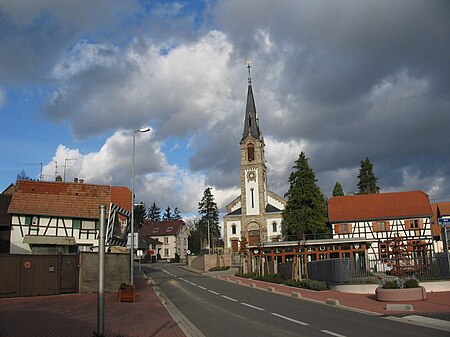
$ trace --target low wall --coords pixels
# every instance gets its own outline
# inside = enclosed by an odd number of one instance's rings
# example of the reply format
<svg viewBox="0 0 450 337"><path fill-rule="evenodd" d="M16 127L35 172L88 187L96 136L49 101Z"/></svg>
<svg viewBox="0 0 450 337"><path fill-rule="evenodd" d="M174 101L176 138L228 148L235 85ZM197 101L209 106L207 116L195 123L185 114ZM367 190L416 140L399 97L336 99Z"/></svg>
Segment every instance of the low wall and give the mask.
<svg viewBox="0 0 450 337"><path fill-rule="evenodd" d="M380 286L377 284L340 284L338 285L330 285L331 290L349 293L364 294L375 294L376 288ZM439 292L450 291L450 281L435 281L431 282L420 282L420 285L424 287L426 292Z"/></svg>
<svg viewBox="0 0 450 337"><path fill-rule="evenodd" d="M130 254L105 253L105 292L116 292L121 283L129 283L130 279ZM80 293L88 293L97 292L98 288L98 254L90 252L81 252L80 257L79 288Z"/></svg>
<svg viewBox="0 0 450 337"><path fill-rule="evenodd" d="M232 254L208 254L201 256L188 256L187 263L188 261L188 266L198 269L202 271L207 271L214 267L231 266L232 262Z"/></svg>

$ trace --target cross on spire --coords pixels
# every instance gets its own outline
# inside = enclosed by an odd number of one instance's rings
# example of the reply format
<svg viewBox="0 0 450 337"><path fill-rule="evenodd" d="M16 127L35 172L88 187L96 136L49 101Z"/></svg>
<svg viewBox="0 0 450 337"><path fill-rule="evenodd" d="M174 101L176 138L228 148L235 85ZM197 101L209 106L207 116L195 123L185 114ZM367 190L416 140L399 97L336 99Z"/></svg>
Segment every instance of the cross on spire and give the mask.
<svg viewBox="0 0 450 337"><path fill-rule="evenodd" d="M248 60L247 61L248 77L248 85L251 85L251 61L250 59Z"/></svg>

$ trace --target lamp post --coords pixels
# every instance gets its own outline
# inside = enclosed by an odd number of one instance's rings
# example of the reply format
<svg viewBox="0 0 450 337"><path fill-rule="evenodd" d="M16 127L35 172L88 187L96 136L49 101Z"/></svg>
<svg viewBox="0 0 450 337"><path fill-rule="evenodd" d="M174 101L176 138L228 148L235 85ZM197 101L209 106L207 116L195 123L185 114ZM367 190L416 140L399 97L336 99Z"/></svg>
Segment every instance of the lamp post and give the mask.
<svg viewBox="0 0 450 337"><path fill-rule="evenodd" d="M143 128L135 131L133 133L132 159L132 194L131 213L130 246L130 284L133 285L134 283L134 275L133 277L134 269L134 265L133 267L134 259L134 200L135 192L134 194L135 180L135 139L136 133L140 132L142 133L150 131L150 128Z"/></svg>

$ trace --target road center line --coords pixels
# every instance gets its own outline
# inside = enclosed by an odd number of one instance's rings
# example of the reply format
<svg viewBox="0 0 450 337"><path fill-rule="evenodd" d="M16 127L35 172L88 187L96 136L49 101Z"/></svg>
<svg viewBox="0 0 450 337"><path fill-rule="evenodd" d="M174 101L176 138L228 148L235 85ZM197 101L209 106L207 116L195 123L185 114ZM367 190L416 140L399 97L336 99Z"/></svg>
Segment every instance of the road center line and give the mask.
<svg viewBox="0 0 450 337"><path fill-rule="evenodd" d="M321 332L337 337L347 337L345 336L340 334L327 330L321 330Z"/></svg>
<svg viewBox="0 0 450 337"><path fill-rule="evenodd" d="M219 293L212 290L209 290L207 291L216 295L221 295Z"/></svg>
<svg viewBox="0 0 450 337"><path fill-rule="evenodd" d="M199 285L198 287L201 289L206 290L208 289L204 287Z"/></svg>
<svg viewBox="0 0 450 337"><path fill-rule="evenodd" d="M198 285L192 282L188 282L192 285L196 286Z"/></svg>
<svg viewBox="0 0 450 337"><path fill-rule="evenodd" d="M253 306L253 305L242 302L241 303L242 305L255 309L261 311L265 311L265 309L259 307Z"/></svg>
<svg viewBox="0 0 450 337"><path fill-rule="evenodd" d="M175 275L165 270L162 271L170 275L175 277Z"/></svg>
<svg viewBox="0 0 450 337"><path fill-rule="evenodd" d="M270 314L275 316L286 320L289 321L305 326L309 325L310 324L300 321L296 320L292 318L287 317L280 314L274 313L272 313Z"/></svg>
<svg viewBox="0 0 450 337"><path fill-rule="evenodd" d="M237 302L237 300L233 298L223 295L221 295L222 297L231 301L236 302Z"/></svg>

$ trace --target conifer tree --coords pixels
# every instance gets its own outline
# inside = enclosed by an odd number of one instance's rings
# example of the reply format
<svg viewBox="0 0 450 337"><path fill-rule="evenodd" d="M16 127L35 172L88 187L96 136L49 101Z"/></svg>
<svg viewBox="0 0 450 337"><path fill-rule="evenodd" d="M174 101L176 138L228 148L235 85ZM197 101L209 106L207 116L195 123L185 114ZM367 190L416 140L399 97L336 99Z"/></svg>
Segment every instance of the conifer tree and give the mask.
<svg viewBox="0 0 450 337"><path fill-rule="evenodd" d="M294 237L297 239L302 237L305 234L328 233L327 220L327 216L326 201L316 182L314 171L309 166L308 159L303 151L293 166L294 171L290 174L289 179L290 187L288 191L285 195L287 199L286 207L283 212L283 232L287 239Z"/></svg>
<svg viewBox="0 0 450 337"><path fill-rule="evenodd" d="M161 211L159 207L157 206L155 202L153 202L148 211L148 220L153 221L151 222L157 221L161 221Z"/></svg>
<svg viewBox="0 0 450 337"><path fill-rule="evenodd" d="M175 207L175 208L172 215L172 219L174 220L178 220L182 219L182 217L178 208L179 207Z"/></svg>
<svg viewBox="0 0 450 337"><path fill-rule="evenodd" d="M210 237L210 244L211 244L220 238L219 217L219 211L217 205L211 192L211 188L209 186L204 192L202 199L199 203L198 212L200 216L199 227L201 232L200 236L208 241L208 227L209 225Z"/></svg>
<svg viewBox="0 0 450 337"><path fill-rule="evenodd" d="M357 185L359 190L359 194L370 194L379 193L380 188L377 185L377 179L373 172L373 165L367 156L366 159L361 161L360 165L360 169L358 177L359 181Z"/></svg>
<svg viewBox="0 0 450 337"><path fill-rule="evenodd" d="M165 210L163 215L162 218L163 221L168 221L173 220L173 216L172 211L169 205Z"/></svg>
<svg viewBox="0 0 450 337"><path fill-rule="evenodd" d="M333 189L332 195L333 197L338 196L345 196L345 194L343 190L342 185L338 182L337 181Z"/></svg>

